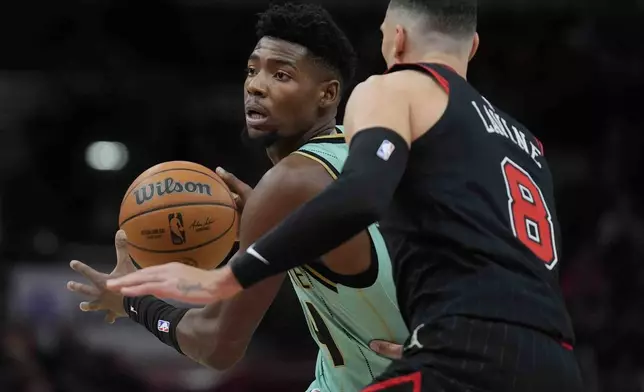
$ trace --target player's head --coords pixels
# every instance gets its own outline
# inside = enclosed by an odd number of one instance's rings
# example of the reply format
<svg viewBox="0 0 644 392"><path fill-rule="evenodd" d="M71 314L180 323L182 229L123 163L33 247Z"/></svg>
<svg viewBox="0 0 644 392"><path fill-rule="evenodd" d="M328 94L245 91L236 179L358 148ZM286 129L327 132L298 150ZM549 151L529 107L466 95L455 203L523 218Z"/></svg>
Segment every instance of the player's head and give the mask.
<svg viewBox="0 0 644 392"><path fill-rule="evenodd" d="M311 4L286 4L272 7L260 15L256 28L258 42L248 60L248 71L245 83L245 102L248 136L252 139L260 140L267 146L281 139L298 139L322 121L335 119L343 88L352 80L355 71L356 57L353 47L346 36L333 20L328 12L319 6Z"/></svg>
<svg viewBox="0 0 644 392"><path fill-rule="evenodd" d="M420 61L424 55L441 53L469 61L474 55L478 47L477 20L477 0L391 0L381 29L383 34L382 51L383 56L389 67L397 63Z"/></svg>

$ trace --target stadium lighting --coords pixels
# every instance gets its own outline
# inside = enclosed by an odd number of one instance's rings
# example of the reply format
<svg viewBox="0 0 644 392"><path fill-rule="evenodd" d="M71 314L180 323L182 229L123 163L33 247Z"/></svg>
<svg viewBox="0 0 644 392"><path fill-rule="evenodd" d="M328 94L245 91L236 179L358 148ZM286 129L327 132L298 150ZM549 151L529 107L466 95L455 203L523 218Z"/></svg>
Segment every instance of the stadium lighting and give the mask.
<svg viewBox="0 0 644 392"><path fill-rule="evenodd" d="M123 169L127 163L129 158L129 153L127 148L124 144L117 142L98 141L91 144L88 147L85 155L88 166L97 171L117 171Z"/></svg>

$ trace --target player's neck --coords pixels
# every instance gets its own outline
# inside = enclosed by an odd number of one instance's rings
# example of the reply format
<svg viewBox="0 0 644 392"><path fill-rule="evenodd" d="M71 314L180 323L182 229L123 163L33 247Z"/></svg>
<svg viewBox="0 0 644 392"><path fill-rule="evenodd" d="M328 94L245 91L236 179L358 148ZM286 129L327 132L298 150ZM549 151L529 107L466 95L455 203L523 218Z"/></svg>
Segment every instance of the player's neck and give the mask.
<svg viewBox="0 0 644 392"><path fill-rule="evenodd" d="M464 61L456 56L451 55L439 52L429 52L417 57L420 59L412 62L430 63L441 64L447 66L451 68L462 77L467 80L467 75L468 63Z"/></svg>
<svg viewBox="0 0 644 392"><path fill-rule="evenodd" d="M275 143L266 150L269 158L273 164L276 164L305 144L312 138L323 135L331 134L336 132L336 120L334 116L330 118L322 119L308 131L294 138L283 139Z"/></svg>

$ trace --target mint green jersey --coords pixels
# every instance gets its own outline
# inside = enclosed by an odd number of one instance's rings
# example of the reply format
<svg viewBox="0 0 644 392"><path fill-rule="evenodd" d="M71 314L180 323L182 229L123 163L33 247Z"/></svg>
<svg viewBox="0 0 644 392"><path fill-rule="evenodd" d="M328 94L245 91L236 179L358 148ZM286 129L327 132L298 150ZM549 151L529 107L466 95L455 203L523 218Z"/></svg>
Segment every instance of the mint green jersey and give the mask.
<svg viewBox="0 0 644 392"><path fill-rule="evenodd" d="M356 277L337 275L319 263L289 270L289 276L303 309L311 333L320 348L316 365L315 380L307 391L336 392L355 392L372 382L373 378L383 372L391 361L370 350L368 343L376 338L402 344L409 334L398 309L391 263L384 241L376 225L368 227L371 240L373 260L371 273L370 286L360 282L362 274ZM321 164L335 180L341 171L348 154L348 147L342 134L314 138L294 153L307 157ZM377 272L374 284L372 279Z"/></svg>

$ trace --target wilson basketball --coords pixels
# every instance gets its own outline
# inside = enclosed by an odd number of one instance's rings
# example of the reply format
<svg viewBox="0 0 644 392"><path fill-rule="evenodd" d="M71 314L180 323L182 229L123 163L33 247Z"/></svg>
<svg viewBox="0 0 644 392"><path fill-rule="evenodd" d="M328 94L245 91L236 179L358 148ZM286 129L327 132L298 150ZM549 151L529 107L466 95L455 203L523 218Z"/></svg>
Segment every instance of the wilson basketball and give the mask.
<svg viewBox="0 0 644 392"><path fill-rule="evenodd" d="M129 255L142 268L176 261L204 269L211 269L219 265L229 253L236 239L238 218L232 193L222 179L208 168L192 162L173 161L159 164L143 172L132 184L127 191L121 205L119 219L119 227L127 233Z"/></svg>

